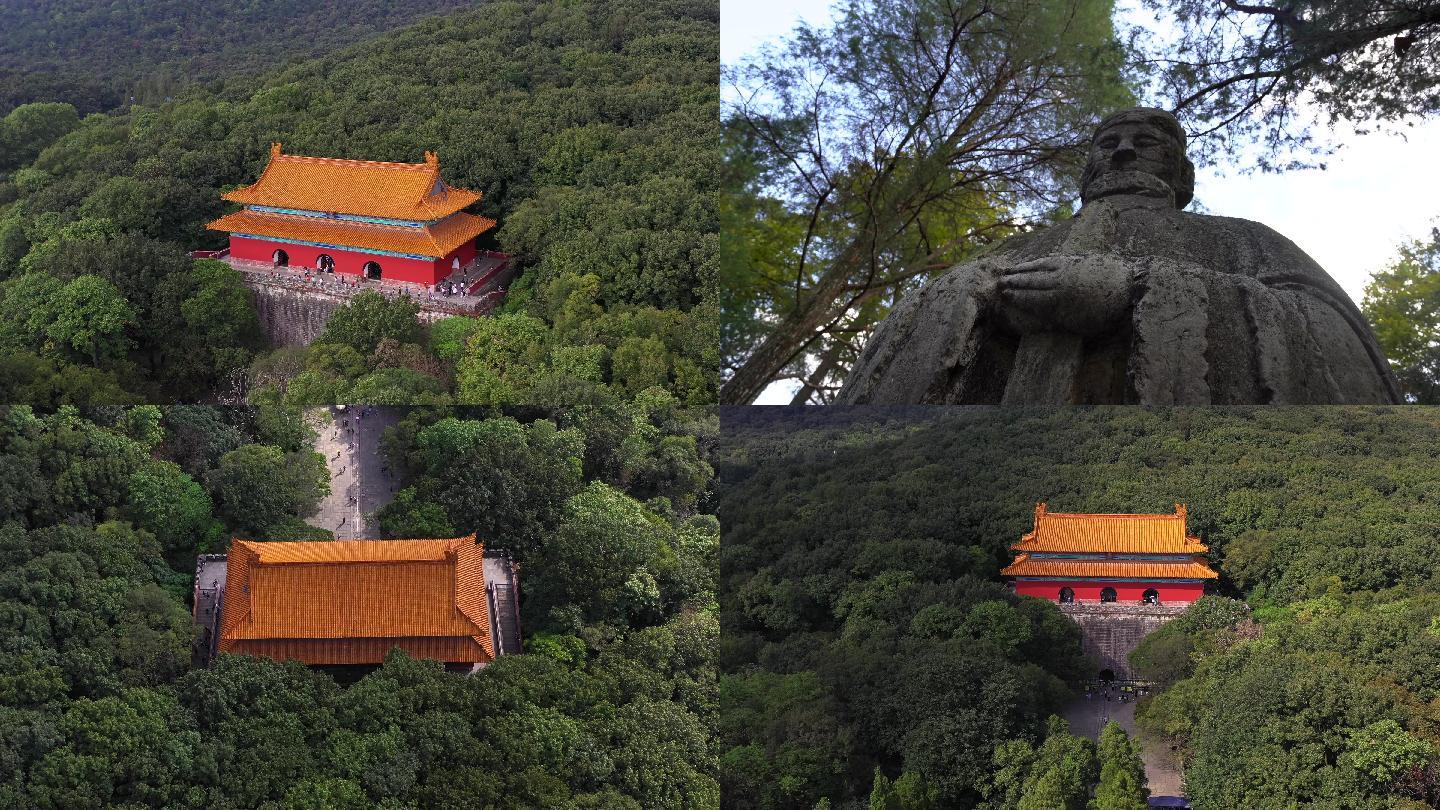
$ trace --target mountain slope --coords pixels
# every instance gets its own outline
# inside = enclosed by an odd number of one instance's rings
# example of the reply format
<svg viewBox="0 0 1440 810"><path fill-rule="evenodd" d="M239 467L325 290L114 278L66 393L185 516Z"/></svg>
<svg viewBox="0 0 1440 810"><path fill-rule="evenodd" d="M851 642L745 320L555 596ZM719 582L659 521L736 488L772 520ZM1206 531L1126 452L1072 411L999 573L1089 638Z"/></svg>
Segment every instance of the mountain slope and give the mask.
<svg viewBox="0 0 1440 810"><path fill-rule="evenodd" d="M82 113L115 108L133 96L144 102L160 101L191 81L207 81L239 74L257 74L335 49L411 23L423 17L465 8L469 0L413 0L400 4L377 0L248 0L244 2L196 3L177 0L102 2L95 0L14 0L5 4L5 36L0 39L0 115L17 105L33 101L61 101L74 104Z"/></svg>

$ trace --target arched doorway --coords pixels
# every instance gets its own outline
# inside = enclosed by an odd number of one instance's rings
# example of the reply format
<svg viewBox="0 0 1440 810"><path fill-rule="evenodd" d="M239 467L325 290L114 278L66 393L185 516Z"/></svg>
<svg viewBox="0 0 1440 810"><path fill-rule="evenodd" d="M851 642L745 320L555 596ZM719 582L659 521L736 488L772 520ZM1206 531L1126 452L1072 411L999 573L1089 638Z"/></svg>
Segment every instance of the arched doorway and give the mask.
<svg viewBox="0 0 1440 810"><path fill-rule="evenodd" d="M370 261L365 263L363 270L365 278L370 279L381 279L381 267L376 261Z"/></svg>
<svg viewBox="0 0 1440 810"><path fill-rule="evenodd" d="M1159 605L1159 597L1158 590L1154 588L1150 588L1145 591L1142 596L1142 601L1144 604Z"/></svg>
<svg viewBox="0 0 1440 810"><path fill-rule="evenodd" d="M288 266L288 254L282 249L276 249L272 254L272 259L274 267L284 267Z"/></svg>
<svg viewBox="0 0 1440 810"><path fill-rule="evenodd" d="M1074 594L1073 589L1066 587L1060 588L1059 597L1059 603L1074 603Z"/></svg>
<svg viewBox="0 0 1440 810"><path fill-rule="evenodd" d="M321 254L317 257L316 266L321 272L330 273L334 273L334 262L333 257L328 254Z"/></svg>
<svg viewBox="0 0 1440 810"><path fill-rule="evenodd" d="M1112 669L1107 668L1101 670L1098 676L1100 680L1108 683L1114 681L1116 676Z"/></svg>
<svg viewBox="0 0 1440 810"><path fill-rule="evenodd" d="M1102 588L1101 595L1101 603L1113 603L1117 601L1117 595L1115 589L1111 587Z"/></svg>

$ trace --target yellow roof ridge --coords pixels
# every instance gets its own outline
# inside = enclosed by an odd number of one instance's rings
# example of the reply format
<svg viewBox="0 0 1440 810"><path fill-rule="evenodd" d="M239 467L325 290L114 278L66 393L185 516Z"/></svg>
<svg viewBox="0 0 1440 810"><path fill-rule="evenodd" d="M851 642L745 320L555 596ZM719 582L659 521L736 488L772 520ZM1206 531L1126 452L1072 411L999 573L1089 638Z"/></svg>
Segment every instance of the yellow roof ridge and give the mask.
<svg viewBox="0 0 1440 810"><path fill-rule="evenodd" d="M283 153L283 144L276 142L271 145L270 159L255 182L223 194L223 199L244 204L322 211L406 220L426 220L444 217L484 198L480 192L457 188L443 181L436 152L426 150L424 161L419 163L289 154Z"/></svg>
<svg viewBox="0 0 1440 810"><path fill-rule="evenodd" d="M1046 503L1042 501L1036 503L1033 529L1025 534L1010 548L1017 550L1129 553L1163 553L1176 554L1209 550L1199 537L1187 533L1188 509L1183 503L1176 503L1174 513L1081 513L1049 512Z"/></svg>
<svg viewBox="0 0 1440 810"><path fill-rule="evenodd" d="M1182 519L1181 515L1170 513L1078 513L1046 512L1045 516L1050 518L1057 517L1113 518L1146 519Z"/></svg>
<svg viewBox="0 0 1440 810"><path fill-rule="evenodd" d="M277 160L284 160L290 162L311 162L340 165L413 170L438 171L438 162L431 162L428 158L434 157L435 153L426 151L427 160L419 163L399 161L381 161L353 158L292 154L286 154L282 152L276 152L273 148L272 144L272 163Z"/></svg>

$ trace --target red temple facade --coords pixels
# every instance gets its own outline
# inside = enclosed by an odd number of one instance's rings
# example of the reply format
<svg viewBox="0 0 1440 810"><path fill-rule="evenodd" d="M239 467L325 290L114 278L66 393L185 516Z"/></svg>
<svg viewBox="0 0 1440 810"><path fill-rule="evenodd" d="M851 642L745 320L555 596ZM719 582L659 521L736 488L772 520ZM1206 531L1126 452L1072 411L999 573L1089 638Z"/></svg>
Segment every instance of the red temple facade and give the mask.
<svg viewBox="0 0 1440 810"><path fill-rule="evenodd" d="M223 197L246 207L207 224L208 229L229 232L231 257L286 267L432 285L477 258L477 238L494 227L496 221L466 213L462 209L482 199L480 193L448 186L441 177L436 154L426 151L424 163L414 164L287 155L275 142L269 163L255 184L226 193Z"/></svg>
<svg viewBox="0 0 1440 810"><path fill-rule="evenodd" d="M1204 595L1206 581L1219 578L1204 559L1208 548L1196 537L1187 535L1185 506L1178 503L1174 514L1089 514L1049 513L1042 502L1036 506L1034 528L1011 547L1017 557L1001 573L1012 579L1016 593L1063 603L1084 602L1146 604L1189 604Z"/></svg>

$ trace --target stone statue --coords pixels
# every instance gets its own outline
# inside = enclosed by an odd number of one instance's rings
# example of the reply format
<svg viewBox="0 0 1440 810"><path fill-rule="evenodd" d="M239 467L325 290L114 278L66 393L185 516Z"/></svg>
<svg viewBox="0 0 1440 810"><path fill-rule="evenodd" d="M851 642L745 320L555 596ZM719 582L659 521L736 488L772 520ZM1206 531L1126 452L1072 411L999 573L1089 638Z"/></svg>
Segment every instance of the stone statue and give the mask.
<svg viewBox="0 0 1440 810"><path fill-rule="evenodd" d="M1185 155L1186 134L1172 114L1140 107L1112 114L1097 127L1082 180L1082 208L1074 217L1049 228L1015 236L905 297L878 327L841 390L840 402L880 404L1178 404L1393 403L1401 401L1398 385L1364 317L1335 281L1289 240L1258 222L1182 212L1193 195L1194 168Z"/></svg>

